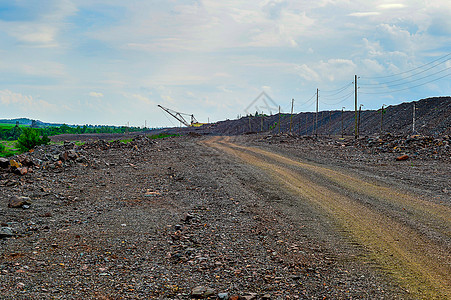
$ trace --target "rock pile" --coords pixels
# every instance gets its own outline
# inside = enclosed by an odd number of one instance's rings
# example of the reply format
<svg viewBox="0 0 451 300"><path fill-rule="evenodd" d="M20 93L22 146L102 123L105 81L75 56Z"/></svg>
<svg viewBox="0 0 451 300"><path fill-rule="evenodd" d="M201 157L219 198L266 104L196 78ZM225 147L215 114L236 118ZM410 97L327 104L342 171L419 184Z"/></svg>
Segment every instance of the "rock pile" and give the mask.
<svg viewBox="0 0 451 300"><path fill-rule="evenodd" d="M60 173L64 168L69 166L74 163L78 163L86 165L96 165L98 162L86 152L93 149L104 151L111 149L131 149L138 152L141 146L157 143L143 135L134 137L131 142L126 143L118 140L108 142L104 140L97 140L78 146L73 142L65 142L61 145L48 145L40 146L28 152L9 158L0 158L0 173L14 173L22 176L39 169L53 170Z"/></svg>
<svg viewBox="0 0 451 300"><path fill-rule="evenodd" d="M415 135L410 136L397 136L388 134L380 137L359 139L355 143L356 147L361 148L370 149L372 153L397 153L401 155L399 157L406 155L410 157L420 159L436 159L450 160L450 144L451 140L449 136L436 137ZM400 160L406 160L405 159L398 159Z"/></svg>
<svg viewBox="0 0 451 300"><path fill-rule="evenodd" d="M295 135L283 134L281 135L268 135L259 139L259 141L271 144L283 143L290 144L301 144L307 147L331 147L337 149L349 150L351 147L360 151L371 154L390 153L396 154L396 158L403 157L402 161L406 159L403 155L407 155L411 159L426 159L451 161L451 138L447 135L437 137L416 135L410 135L406 136L386 134L382 136L364 137L357 139L350 137L341 138L324 136L301 136Z"/></svg>
<svg viewBox="0 0 451 300"><path fill-rule="evenodd" d="M86 163L87 160L83 153L83 149L79 148L78 149L74 143L67 142L62 145L40 146L29 152L18 155L8 159L2 158L0 161L0 171L14 173L22 176L32 172L38 169L48 169L57 170L67 166L74 162L81 163Z"/></svg>

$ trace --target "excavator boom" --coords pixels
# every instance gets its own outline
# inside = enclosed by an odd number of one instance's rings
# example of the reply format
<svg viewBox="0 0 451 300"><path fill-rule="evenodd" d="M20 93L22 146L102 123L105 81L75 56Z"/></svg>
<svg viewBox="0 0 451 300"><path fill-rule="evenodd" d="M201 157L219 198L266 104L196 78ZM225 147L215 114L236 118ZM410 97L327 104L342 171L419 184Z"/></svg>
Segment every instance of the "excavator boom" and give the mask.
<svg viewBox="0 0 451 300"><path fill-rule="evenodd" d="M165 111L176 119L183 124L188 127L191 125L183 118L183 117L181 113L175 111L168 108L166 108L160 105L157 106L159 107Z"/></svg>
<svg viewBox="0 0 451 300"><path fill-rule="evenodd" d="M181 113L165 107L158 105L158 107L159 107L176 119L183 124L188 127L193 126L197 127L198 126L202 126L196 124L202 124L197 121L193 114L190 115L188 114ZM188 123L184 117L183 116L183 115L191 117L191 123Z"/></svg>

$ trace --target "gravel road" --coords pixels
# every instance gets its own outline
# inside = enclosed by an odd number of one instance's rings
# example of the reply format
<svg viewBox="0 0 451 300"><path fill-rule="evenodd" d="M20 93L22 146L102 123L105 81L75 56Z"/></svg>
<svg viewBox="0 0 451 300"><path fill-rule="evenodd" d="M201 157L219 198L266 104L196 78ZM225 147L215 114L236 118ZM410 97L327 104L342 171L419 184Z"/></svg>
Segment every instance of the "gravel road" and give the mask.
<svg viewBox="0 0 451 300"><path fill-rule="evenodd" d="M341 152L297 145L264 142L257 135L228 139L197 137L178 137L159 140L137 139L130 143L96 141L75 148L78 159L59 162L51 148L43 148L30 155L49 154L54 162L33 167L25 176L0 171L0 289L1 299L188 299L193 297L211 299L410 299L449 297L449 229L450 221L447 173L450 163L440 164L441 173L421 172L420 168L402 175L403 180L397 180L405 167L399 167L389 178L378 164L362 165L352 153L347 153L348 161L334 162ZM419 176L445 184L440 187L405 184ZM12 196L29 197L32 204L16 208L7 207ZM437 161L420 161L425 170L434 170Z"/></svg>
<svg viewBox="0 0 451 300"><path fill-rule="evenodd" d="M340 228L366 249L367 255L375 260L378 265L395 277L414 294L420 295L426 298L444 298L450 291L449 283L450 265L442 262L449 262L449 235L451 210L447 204L435 203L409 193L402 191L393 184L388 185L354 175L349 172L339 171L309 162L305 162L258 148L240 146L230 142L230 137L212 139L205 142L209 145L241 158L245 162L273 175L280 185L290 190L298 196L298 200L291 210L295 210L302 205L319 206L322 211L338 222ZM419 233L422 228L427 228L430 238L426 239L424 234Z"/></svg>

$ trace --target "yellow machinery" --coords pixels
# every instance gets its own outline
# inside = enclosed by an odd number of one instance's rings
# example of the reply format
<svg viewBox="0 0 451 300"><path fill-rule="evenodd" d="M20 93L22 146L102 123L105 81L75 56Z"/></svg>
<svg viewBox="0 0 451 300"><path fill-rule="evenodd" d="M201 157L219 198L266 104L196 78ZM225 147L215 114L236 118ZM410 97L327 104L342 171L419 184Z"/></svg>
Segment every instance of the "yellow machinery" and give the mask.
<svg viewBox="0 0 451 300"><path fill-rule="evenodd" d="M206 124L207 123L199 123L196 119L192 113L191 115L189 114L181 113L168 108L166 108L160 105L157 106L159 107L176 119L184 125L188 127L199 127ZM183 116L183 115L191 117L191 122L189 123L187 122Z"/></svg>

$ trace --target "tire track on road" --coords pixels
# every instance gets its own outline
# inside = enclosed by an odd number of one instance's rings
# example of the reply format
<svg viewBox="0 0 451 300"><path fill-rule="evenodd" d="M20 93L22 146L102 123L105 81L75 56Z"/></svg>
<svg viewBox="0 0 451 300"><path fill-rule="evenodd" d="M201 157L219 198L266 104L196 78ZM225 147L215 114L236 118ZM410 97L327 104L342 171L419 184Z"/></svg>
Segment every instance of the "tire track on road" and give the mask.
<svg viewBox="0 0 451 300"><path fill-rule="evenodd" d="M451 238L451 208L445 204L440 204L425 200L407 193L400 192L391 188L376 183L372 183L338 171L320 166L291 159L279 154L253 147L245 147L234 144L231 147L258 154L264 157L278 162L284 164L301 168L324 177L341 187L359 194L366 196L390 206L398 210L404 210L409 214L409 218L413 219L419 223L424 223L433 228L448 240Z"/></svg>
<svg viewBox="0 0 451 300"><path fill-rule="evenodd" d="M394 277L414 295L427 299L442 299L450 297L450 256L448 250L432 242L428 238L385 214L370 208L346 193L337 192L291 168L294 165L302 170L314 173L334 182L339 185L345 190L349 190L388 202L394 202L403 205L416 212L445 223L445 228L449 228L450 222L449 207L427 202L411 195L403 194L389 188L365 181L337 171L307 163L293 160L281 155L256 148L237 145L230 142L228 138L216 137L203 142L208 146L221 150L265 171L274 177L293 192L300 197L299 205L315 204L321 207L327 215L336 220L351 237L364 247L368 251L368 255L387 273Z"/></svg>

